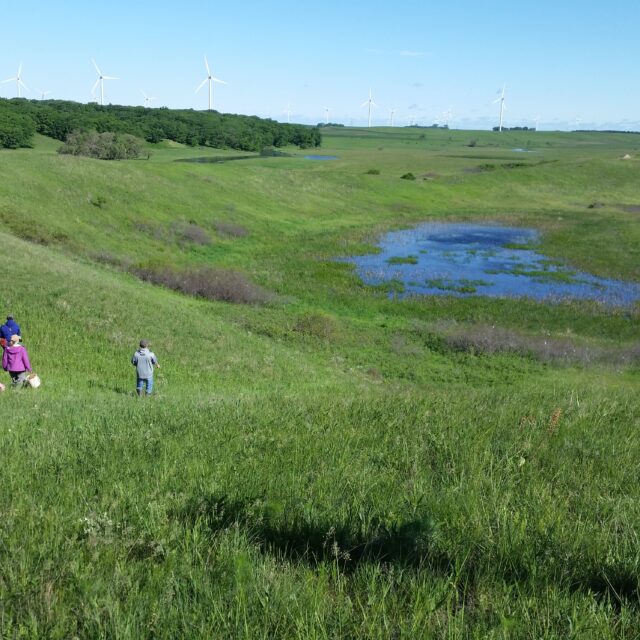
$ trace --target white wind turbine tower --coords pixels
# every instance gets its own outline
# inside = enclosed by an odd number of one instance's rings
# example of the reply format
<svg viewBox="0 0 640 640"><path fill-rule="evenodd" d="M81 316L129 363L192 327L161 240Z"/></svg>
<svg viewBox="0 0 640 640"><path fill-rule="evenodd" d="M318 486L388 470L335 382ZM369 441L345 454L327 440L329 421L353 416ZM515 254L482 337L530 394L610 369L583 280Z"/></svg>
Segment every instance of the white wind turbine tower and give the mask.
<svg viewBox="0 0 640 640"><path fill-rule="evenodd" d="M144 100L144 106L147 107L150 102L156 99L156 97L151 97L147 96L145 92L142 89L141 92L142 96L143 94Z"/></svg>
<svg viewBox="0 0 640 640"><path fill-rule="evenodd" d="M389 126L392 127L394 126L394 120L395 108L391 108L389 111L390 117L389 122Z"/></svg>
<svg viewBox="0 0 640 640"><path fill-rule="evenodd" d="M207 76L195 90L196 94L208 81L208 89L209 95L208 110L211 111L213 103L213 94L212 85L213 83L226 84L226 82L217 78L213 76L210 70L206 56L204 56L204 60L205 66L207 72Z"/></svg>
<svg viewBox="0 0 640 640"><path fill-rule="evenodd" d="M288 103L286 108L285 108L284 112L287 116L287 122L290 123L291 113L291 107L290 103Z"/></svg>
<svg viewBox="0 0 640 640"><path fill-rule="evenodd" d="M451 120L453 116L453 112L451 108L451 107L442 113L442 120L444 121L444 125L448 128Z"/></svg>
<svg viewBox="0 0 640 640"><path fill-rule="evenodd" d="M325 107L324 109L325 115L325 124L329 125L329 113L330 109L329 107Z"/></svg>
<svg viewBox="0 0 640 640"><path fill-rule="evenodd" d="M16 76L3 81L5 83L15 81L17 88L17 97L20 98L21 96L21 88L28 90L28 89L21 79L22 63L20 63Z"/></svg>
<svg viewBox="0 0 640 640"><path fill-rule="evenodd" d="M43 100L44 100L45 96L51 93L51 91L47 90L42 90L44 91L40 91L40 99Z"/></svg>
<svg viewBox="0 0 640 640"><path fill-rule="evenodd" d="M506 85L507 84L503 85L501 96L500 95L495 101L494 99L494 103L500 102L500 119L499 130L501 133L503 126L503 115L506 108L505 103L505 95Z"/></svg>
<svg viewBox="0 0 640 640"><path fill-rule="evenodd" d="M116 80L120 78L107 76L103 75L96 63L92 58L92 62L98 74L98 78L94 84L91 91L92 95L95 95L95 90L98 85L100 85L100 104L103 105L104 103L104 80Z"/></svg>
<svg viewBox="0 0 640 640"><path fill-rule="evenodd" d="M373 101L372 96L372 91L370 88L369 96L368 100L365 101L361 104L361 108L368 105L368 126L370 129L371 125L371 117L372 107L377 107L377 104Z"/></svg>

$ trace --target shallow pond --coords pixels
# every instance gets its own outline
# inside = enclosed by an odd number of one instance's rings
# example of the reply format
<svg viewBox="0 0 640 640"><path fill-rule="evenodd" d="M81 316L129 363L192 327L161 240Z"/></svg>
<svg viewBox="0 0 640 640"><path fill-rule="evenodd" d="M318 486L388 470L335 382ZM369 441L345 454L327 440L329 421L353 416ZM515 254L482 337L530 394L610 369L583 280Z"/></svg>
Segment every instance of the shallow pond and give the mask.
<svg viewBox="0 0 640 640"><path fill-rule="evenodd" d="M380 253L352 257L344 260L355 265L358 274L366 284L379 285L389 282L390 295L406 296L412 294L469 296L480 295L499 297L529 297L537 300L558 301L564 299L592 299L611 305L624 306L640 300L640 284L605 279L571 269L552 260L534 249L539 237L538 232L532 229L515 228L482 224L462 224L428 223L412 229L392 232L384 236L378 245ZM398 283L402 283L402 293L395 293Z"/></svg>
<svg viewBox="0 0 640 640"><path fill-rule="evenodd" d="M323 161L335 160L339 158L337 156L327 155L307 155L303 157L308 160Z"/></svg>

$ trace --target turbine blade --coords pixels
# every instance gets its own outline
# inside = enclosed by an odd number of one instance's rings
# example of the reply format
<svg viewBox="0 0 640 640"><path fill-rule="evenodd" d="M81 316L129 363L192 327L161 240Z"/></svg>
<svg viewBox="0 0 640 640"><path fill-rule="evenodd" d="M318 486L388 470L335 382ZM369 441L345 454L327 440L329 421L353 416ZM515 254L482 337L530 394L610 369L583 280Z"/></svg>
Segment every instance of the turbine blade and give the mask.
<svg viewBox="0 0 640 640"><path fill-rule="evenodd" d="M196 87L195 93L196 93L208 82L208 78L205 78L197 88Z"/></svg>
<svg viewBox="0 0 640 640"><path fill-rule="evenodd" d="M22 80L18 80L19 83L25 90L30 91L26 85L24 84Z"/></svg>
<svg viewBox="0 0 640 640"><path fill-rule="evenodd" d="M22 63L20 63L17 74L18 78L20 76L22 69Z"/></svg>
<svg viewBox="0 0 640 640"><path fill-rule="evenodd" d="M213 77L210 79L214 82L222 84L227 84L226 82L217 78Z"/></svg>
<svg viewBox="0 0 640 640"><path fill-rule="evenodd" d="M142 90L140 91L143 96L145 99L149 99L146 94L146 93Z"/></svg>
<svg viewBox="0 0 640 640"><path fill-rule="evenodd" d="M14 78L10 78L2 81L2 83L13 82L11 81L16 81L17 79L15 76Z"/></svg>
<svg viewBox="0 0 640 640"><path fill-rule="evenodd" d="M95 93L95 91L98 86L100 82L100 78L98 78L94 84L91 90L91 94L94 95Z"/></svg>
<svg viewBox="0 0 640 640"><path fill-rule="evenodd" d="M204 57L204 61L208 76L211 76L211 72L209 67L206 55Z"/></svg>
<svg viewBox="0 0 640 640"><path fill-rule="evenodd" d="M120 79L117 77L103 76L101 77L105 80L116 80Z"/></svg>
<svg viewBox="0 0 640 640"><path fill-rule="evenodd" d="M367 100L363 102L360 106L361 108L369 104L369 100Z"/></svg>
<svg viewBox="0 0 640 640"><path fill-rule="evenodd" d="M100 76L102 75L100 70L97 64L93 58L91 60L97 72Z"/></svg>

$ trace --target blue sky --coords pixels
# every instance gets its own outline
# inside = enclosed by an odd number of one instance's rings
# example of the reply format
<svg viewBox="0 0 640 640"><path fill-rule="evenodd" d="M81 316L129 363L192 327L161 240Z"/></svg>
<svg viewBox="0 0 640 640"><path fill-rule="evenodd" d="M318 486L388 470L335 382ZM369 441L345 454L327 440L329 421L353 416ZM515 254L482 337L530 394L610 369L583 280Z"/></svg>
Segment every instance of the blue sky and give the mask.
<svg viewBox="0 0 640 640"><path fill-rule="evenodd" d="M186 0L180 3L137 0L82 4L70 1L0 2L0 81L15 76L20 63L28 97L35 98L47 89L48 97L88 102L96 75L90 59L95 58L103 73L121 79L105 83L105 103L143 104L142 90L156 99L151 106L207 109L206 86L196 95L195 88L206 77L203 58L206 54L214 74L228 83L214 86L214 107L220 111L257 115L286 121L285 111L290 103L292 121L310 123L323 121L328 106L330 121L356 125L367 124L367 109L360 107L371 89L378 108L373 110L372 124L387 124L393 108L395 124L444 122L448 110L453 128L488 128L498 123L499 105L492 103L506 82L505 126L530 125L539 117L540 129L601 128L640 129L640 46L636 32L640 19L640 2L628 0L612 2L545 0L419 2L333 1L308 3L287 1L218 3ZM16 96L15 82L0 84L0 97Z"/></svg>

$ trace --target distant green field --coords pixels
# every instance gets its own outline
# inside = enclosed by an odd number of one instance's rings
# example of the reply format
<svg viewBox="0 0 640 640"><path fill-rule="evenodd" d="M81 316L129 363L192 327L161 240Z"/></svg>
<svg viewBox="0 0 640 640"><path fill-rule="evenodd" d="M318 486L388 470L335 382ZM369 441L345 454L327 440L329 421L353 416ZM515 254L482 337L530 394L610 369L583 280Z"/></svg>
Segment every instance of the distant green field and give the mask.
<svg viewBox="0 0 640 640"><path fill-rule="evenodd" d="M247 153L149 144L149 159L112 163L56 154L58 143L39 137L34 148L0 152L0 243L4 281L1 314L11 311L22 325L26 345L43 387L0 395L0 637L12 638L431 638L637 638L640 627L640 437L640 307L613 309L587 302L550 305L531 301L445 296L391 300L384 287L366 287L339 257L370 252L382 233L427 221L490 221L537 228L546 255L596 275L640 282L640 135L607 133L481 132L404 128L324 129L321 154L339 156L330 162L304 160L305 151L287 148L290 157L259 157L216 163L176 162L200 157L231 158ZM139 280L136 273L204 268L233 270L269 294L262 305L203 300ZM155 397L138 400L129 359L141 337L148 338L160 361Z"/></svg>

